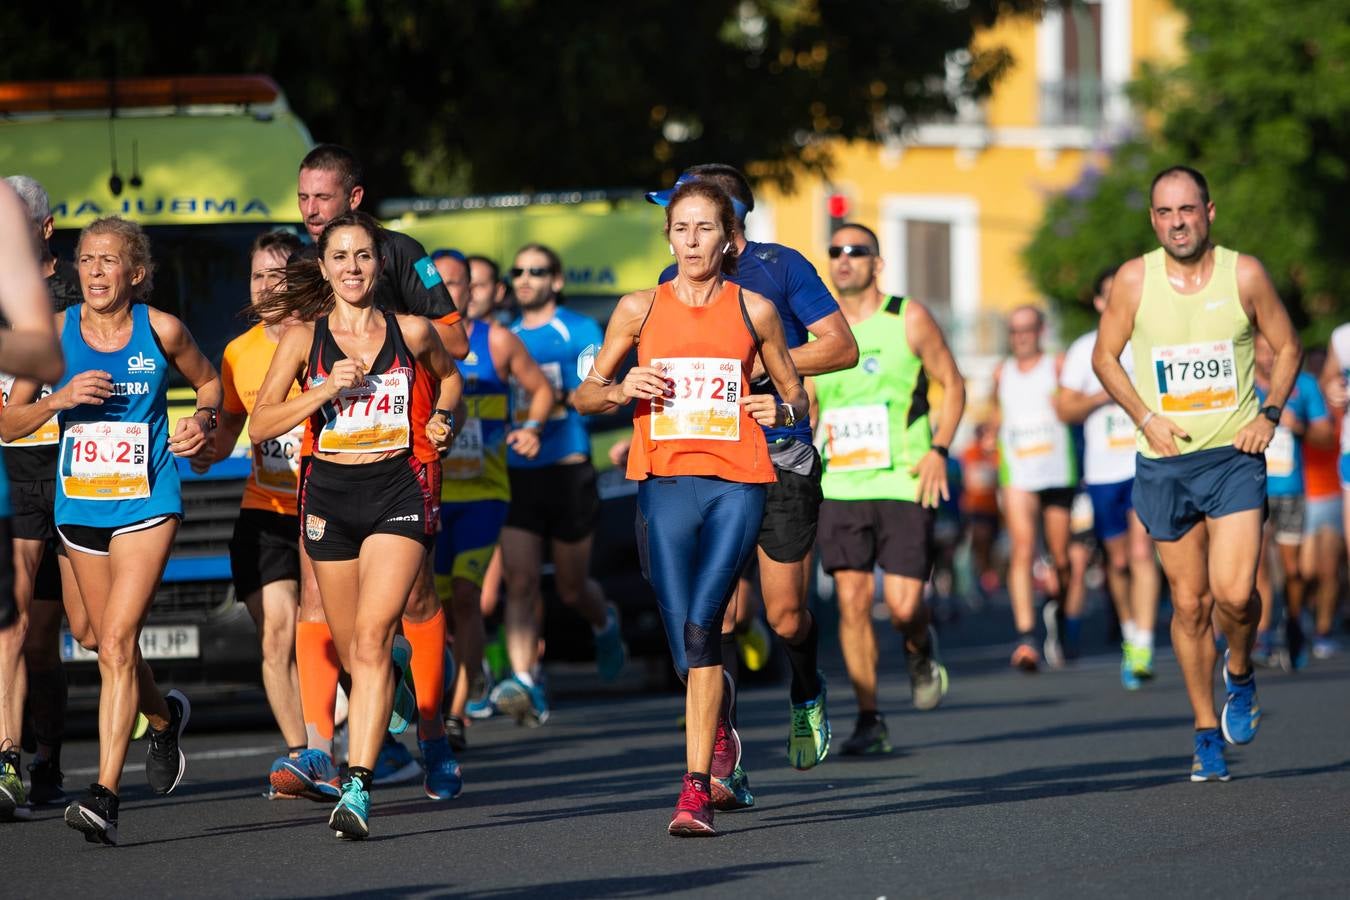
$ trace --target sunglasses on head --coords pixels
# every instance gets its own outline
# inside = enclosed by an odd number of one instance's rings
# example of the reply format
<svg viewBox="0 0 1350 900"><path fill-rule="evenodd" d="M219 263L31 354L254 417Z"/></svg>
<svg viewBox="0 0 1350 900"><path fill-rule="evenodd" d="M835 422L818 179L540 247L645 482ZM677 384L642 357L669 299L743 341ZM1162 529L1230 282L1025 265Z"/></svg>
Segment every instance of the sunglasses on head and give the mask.
<svg viewBox="0 0 1350 900"><path fill-rule="evenodd" d="M512 279L518 278L525 274L535 277L545 277L553 274L551 268L547 267L530 267L526 268L514 267L509 270L509 274Z"/></svg>
<svg viewBox="0 0 1350 900"><path fill-rule="evenodd" d="M842 255L853 257L866 257L874 255L872 248L866 245L855 245L847 244L845 245L838 245L829 247L828 254L831 259L836 259Z"/></svg>

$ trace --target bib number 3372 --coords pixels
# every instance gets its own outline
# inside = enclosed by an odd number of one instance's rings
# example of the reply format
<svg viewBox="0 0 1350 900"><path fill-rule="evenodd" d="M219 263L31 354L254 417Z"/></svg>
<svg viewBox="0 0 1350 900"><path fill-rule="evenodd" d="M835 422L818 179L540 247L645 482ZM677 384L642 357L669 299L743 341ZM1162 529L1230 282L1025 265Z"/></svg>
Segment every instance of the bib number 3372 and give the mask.
<svg viewBox="0 0 1350 900"><path fill-rule="evenodd" d="M741 364L739 360L727 358L679 358L652 359L651 365L662 372L675 395L670 398L652 400L651 439L656 440L681 439L738 440L741 415L739 400L741 384Z"/></svg>
<svg viewBox="0 0 1350 900"><path fill-rule="evenodd" d="M62 442L61 474L64 492L72 499L103 500L107 501L146 498L151 495L148 476L149 426L143 423L96 422L71 424L66 427Z"/></svg>

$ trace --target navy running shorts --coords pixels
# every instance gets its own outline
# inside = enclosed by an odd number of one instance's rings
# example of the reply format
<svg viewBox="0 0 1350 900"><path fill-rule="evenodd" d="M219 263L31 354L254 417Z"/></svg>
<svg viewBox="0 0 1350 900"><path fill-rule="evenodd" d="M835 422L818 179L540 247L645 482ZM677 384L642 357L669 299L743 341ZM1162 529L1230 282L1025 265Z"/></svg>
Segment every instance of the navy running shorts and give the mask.
<svg viewBox="0 0 1350 900"><path fill-rule="evenodd" d="M1158 541L1174 541L1180 539L1196 524L1206 518L1215 518L1252 509L1264 509L1266 498L1266 466L1264 455L1243 453L1230 446L1199 451L1175 457L1154 459L1138 456L1132 499L1136 512L1152 538Z"/></svg>

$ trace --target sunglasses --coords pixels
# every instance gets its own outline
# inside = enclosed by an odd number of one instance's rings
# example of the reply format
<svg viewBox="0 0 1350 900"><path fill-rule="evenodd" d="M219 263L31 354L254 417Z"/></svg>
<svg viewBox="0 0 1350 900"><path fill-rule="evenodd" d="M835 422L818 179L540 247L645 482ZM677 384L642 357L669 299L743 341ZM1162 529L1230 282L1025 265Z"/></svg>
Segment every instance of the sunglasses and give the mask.
<svg viewBox="0 0 1350 900"><path fill-rule="evenodd" d="M866 245L840 245L828 247L828 254L831 259L836 259L843 255L851 257L868 257L874 255L872 248Z"/></svg>
<svg viewBox="0 0 1350 900"><path fill-rule="evenodd" d="M553 271L548 267L532 267L526 268L514 267L509 270L509 276L513 279L518 278L527 273L530 277L546 277L552 275Z"/></svg>

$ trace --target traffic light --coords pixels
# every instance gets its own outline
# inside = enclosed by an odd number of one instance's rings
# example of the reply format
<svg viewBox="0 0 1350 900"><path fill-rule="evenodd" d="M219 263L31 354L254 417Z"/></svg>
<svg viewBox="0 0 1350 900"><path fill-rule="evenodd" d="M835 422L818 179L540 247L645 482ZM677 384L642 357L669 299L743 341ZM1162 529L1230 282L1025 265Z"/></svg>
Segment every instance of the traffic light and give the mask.
<svg viewBox="0 0 1350 900"><path fill-rule="evenodd" d="M846 222L849 216L851 205L849 197L845 194L837 191L831 191L827 196L827 212L830 223L829 232L832 233Z"/></svg>

